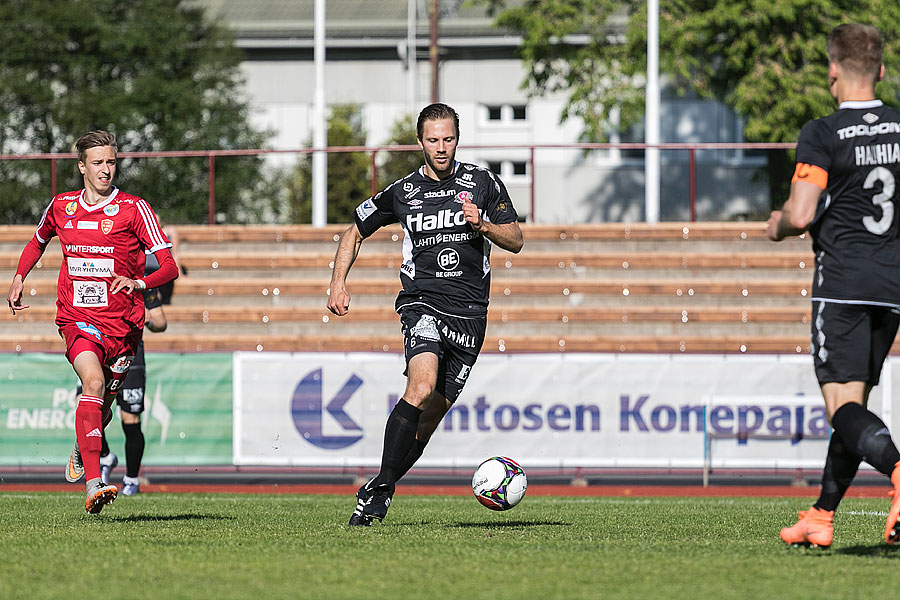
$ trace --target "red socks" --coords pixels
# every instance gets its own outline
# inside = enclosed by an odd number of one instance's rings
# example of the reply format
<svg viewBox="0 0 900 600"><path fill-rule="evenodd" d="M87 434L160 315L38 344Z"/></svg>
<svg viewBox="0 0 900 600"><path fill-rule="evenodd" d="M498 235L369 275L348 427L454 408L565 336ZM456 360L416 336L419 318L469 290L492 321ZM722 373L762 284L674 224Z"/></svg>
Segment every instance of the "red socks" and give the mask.
<svg viewBox="0 0 900 600"><path fill-rule="evenodd" d="M104 427L102 414L103 402L101 398L82 394L77 405L75 416L75 424L76 436L84 467L86 482L100 477L100 466L99 461L102 444L102 431Z"/></svg>

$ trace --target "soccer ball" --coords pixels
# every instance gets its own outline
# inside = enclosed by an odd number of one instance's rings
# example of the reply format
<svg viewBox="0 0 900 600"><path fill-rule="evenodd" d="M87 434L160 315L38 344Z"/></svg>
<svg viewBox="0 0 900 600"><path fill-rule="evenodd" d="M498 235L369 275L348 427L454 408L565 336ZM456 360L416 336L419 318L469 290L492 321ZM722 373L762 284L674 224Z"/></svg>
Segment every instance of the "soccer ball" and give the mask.
<svg viewBox="0 0 900 600"><path fill-rule="evenodd" d="M478 501L483 505L493 510L500 511L509 510L518 504L524 496L527 488L527 479L524 471L521 466L511 459L506 457L492 457L479 465L474 474L472 482L473 493Z"/></svg>

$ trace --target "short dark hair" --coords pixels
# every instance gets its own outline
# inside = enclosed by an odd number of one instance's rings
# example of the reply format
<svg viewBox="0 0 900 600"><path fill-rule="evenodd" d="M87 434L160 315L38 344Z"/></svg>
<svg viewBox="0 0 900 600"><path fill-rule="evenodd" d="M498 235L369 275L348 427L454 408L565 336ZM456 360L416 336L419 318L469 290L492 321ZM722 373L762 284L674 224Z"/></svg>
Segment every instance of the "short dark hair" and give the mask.
<svg viewBox="0 0 900 600"><path fill-rule="evenodd" d="M459 117L455 110L446 104L440 103L436 103L426 106L419 114L417 124L417 139L422 140L425 121L448 119L452 120L454 124L457 140L459 137Z"/></svg>
<svg viewBox="0 0 900 600"><path fill-rule="evenodd" d="M867 75L878 81L882 64L883 41L881 33L875 26L858 24L842 24L834 29L828 36L826 48L830 62L836 63L844 69L859 75Z"/></svg>
<svg viewBox="0 0 900 600"><path fill-rule="evenodd" d="M84 162L87 150L94 147L105 146L111 146L116 153L117 147L115 135L102 130L92 130L82 135L74 144L74 148L78 155L79 161Z"/></svg>

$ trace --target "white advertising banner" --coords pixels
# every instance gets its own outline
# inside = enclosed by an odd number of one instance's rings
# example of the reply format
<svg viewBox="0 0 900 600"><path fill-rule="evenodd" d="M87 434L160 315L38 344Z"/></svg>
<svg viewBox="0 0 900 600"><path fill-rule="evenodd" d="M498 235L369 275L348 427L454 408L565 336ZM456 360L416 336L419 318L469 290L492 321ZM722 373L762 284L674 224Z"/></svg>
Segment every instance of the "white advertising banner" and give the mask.
<svg viewBox="0 0 900 600"><path fill-rule="evenodd" d="M491 455L508 455L529 466L578 467L736 467L773 468L822 467L830 432L809 356L743 355L652 355L562 354L502 355L488 354L480 356L460 397L437 430L418 465L425 466L473 466ZM365 353L235 353L234 358L234 461L235 465L377 466L380 462L385 419L405 388L404 361L400 355ZM870 408L879 413L890 404L889 385L876 388L870 396Z"/></svg>

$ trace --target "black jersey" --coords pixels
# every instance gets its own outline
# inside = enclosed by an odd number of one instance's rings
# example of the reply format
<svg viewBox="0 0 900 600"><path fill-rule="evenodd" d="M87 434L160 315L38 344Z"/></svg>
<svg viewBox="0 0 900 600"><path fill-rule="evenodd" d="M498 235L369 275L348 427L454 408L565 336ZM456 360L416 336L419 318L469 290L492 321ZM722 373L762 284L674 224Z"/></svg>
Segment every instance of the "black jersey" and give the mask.
<svg viewBox="0 0 900 600"><path fill-rule="evenodd" d="M797 148L797 168L793 181L808 179L824 187L810 231L812 235L816 263L812 299L838 302L900 306L900 212L896 208L897 183L900 178L900 112L875 100L866 102L845 102L833 115L807 123L801 132Z"/></svg>
<svg viewBox="0 0 900 600"><path fill-rule="evenodd" d="M465 220L461 204L466 200L473 202L482 212L482 219L495 224L505 224L517 221L517 215L504 184L490 170L471 164L456 162L453 176L437 181L423 174L423 167L396 182L356 207L355 222L361 234L366 238L383 226L399 222L404 232L400 276L403 288L397 298L397 307L416 301L424 301L435 307L464 316L486 314L490 288L490 241L473 230Z"/></svg>

